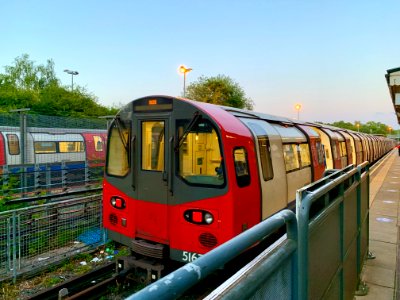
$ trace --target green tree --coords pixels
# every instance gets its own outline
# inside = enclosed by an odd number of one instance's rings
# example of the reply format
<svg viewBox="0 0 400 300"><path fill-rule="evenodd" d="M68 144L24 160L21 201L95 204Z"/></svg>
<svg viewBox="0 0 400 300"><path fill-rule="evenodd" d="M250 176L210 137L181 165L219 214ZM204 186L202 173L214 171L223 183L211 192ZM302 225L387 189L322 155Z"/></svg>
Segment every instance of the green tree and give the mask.
<svg viewBox="0 0 400 300"><path fill-rule="evenodd" d="M208 77L202 76L195 82L188 85L186 93L186 97L198 101L239 108L243 108L251 110L253 109L253 101L249 98L247 98L243 89L233 80L229 76L219 75L215 77Z"/></svg>
<svg viewBox="0 0 400 300"><path fill-rule="evenodd" d="M342 121L335 121L337 122L330 123L326 123L325 124L333 126L340 128L349 129L349 130L358 131L363 133L374 134L384 135L388 135L390 132L389 128L390 126L379 122L369 121L366 123L361 123L360 121L356 121L353 123ZM392 131L392 135L394 133L393 129ZM317 122L323 124L325 123L320 122Z"/></svg>
<svg viewBox="0 0 400 300"><path fill-rule="evenodd" d="M70 91L68 87L61 86L60 81L56 76L54 69L54 62L48 59L46 65L40 64L38 65L33 61L29 59L29 55L25 54L16 58L11 66L5 66L5 74L0 74L0 112L6 112L12 109L23 108L31 108L30 113L57 116L90 117L96 117L102 115L111 115L117 113L117 108L108 108L98 104L96 96L91 94L81 87L75 86L74 91Z"/></svg>
<svg viewBox="0 0 400 300"><path fill-rule="evenodd" d="M7 85L18 89L38 91L44 88L49 85L54 84L58 85L58 80L56 77L54 69L54 62L51 60L47 60L47 65L35 65L34 61L30 60L28 54L23 54L22 56L18 57L14 60L14 65L8 66L5 67L6 74L3 75L2 78Z"/></svg>
<svg viewBox="0 0 400 300"><path fill-rule="evenodd" d="M334 122L331 124L330 125L341 128L345 129L354 130L352 131L357 131L357 128L355 124L349 122L341 121L336 121L338 122Z"/></svg>

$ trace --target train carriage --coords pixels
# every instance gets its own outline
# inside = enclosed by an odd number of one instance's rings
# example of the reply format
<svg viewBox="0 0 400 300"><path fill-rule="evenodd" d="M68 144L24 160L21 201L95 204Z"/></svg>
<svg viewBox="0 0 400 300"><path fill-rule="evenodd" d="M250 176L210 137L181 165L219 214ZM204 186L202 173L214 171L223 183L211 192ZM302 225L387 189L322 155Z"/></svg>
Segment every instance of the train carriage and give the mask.
<svg viewBox="0 0 400 300"><path fill-rule="evenodd" d="M355 161L359 162L369 158L373 161L372 148L372 140L363 135L317 124L301 122L269 115L165 96L151 96L138 99L126 105L116 116L109 129L105 175L103 186L103 223L112 239L129 246L136 254L160 259L167 258L184 262L189 262L282 209L294 204L296 190L322 177L325 170L342 168ZM391 149L386 147L385 152Z"/></svg>

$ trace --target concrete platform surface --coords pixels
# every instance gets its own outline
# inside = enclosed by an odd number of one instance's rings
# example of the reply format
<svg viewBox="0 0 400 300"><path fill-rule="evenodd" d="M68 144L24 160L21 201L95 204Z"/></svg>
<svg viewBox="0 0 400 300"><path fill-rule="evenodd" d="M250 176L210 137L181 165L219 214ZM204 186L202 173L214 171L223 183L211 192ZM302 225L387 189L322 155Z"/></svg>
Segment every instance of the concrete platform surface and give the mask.
<svg viewBox="0 0 400 300"><path fill-rule="evenodd" d="M400 262L399 254L400 234L399 228L400 224L400 157L397 150L391 152L381 164L371 171L370 182L370 227L369 250L375 255L375 259L368 259L363 266L362 280L368 285L369 291L366 296L356 296L355 299L360 300L385 300L400 299L399 288Z"/></svg>

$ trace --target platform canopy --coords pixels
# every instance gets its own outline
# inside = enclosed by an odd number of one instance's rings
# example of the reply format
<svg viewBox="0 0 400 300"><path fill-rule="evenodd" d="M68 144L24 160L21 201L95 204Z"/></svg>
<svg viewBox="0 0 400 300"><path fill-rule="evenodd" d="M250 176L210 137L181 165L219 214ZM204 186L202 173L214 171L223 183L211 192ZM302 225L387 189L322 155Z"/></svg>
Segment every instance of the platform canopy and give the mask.
<svg viewBox="0 0 400 300"><path fill-rule="evenodd" d="M400 125L400 67L396 68L395 68L387 70L387 74L385 75L388 85L390 93L394 107L398 122Z"/></svg>

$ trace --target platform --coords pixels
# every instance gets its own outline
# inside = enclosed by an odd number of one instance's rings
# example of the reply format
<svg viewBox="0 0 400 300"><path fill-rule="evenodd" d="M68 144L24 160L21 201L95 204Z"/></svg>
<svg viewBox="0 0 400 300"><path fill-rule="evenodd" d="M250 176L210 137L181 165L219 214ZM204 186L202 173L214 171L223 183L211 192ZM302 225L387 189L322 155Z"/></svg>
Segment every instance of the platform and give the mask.
<svg viewBox="0 0 400 300"><path fill-rule="evenodd" d="M370 226L369 249L375 255L375 259L368 259L363 267L362 280L365 281L369 289L367 296L357 296L356 300L388 299L392 300L399 296L400 281L398 277L400 276L400 232L399 228L400 224L400 159L397 150L391 152L382 163L371 172L370 183Z"/></svg>

